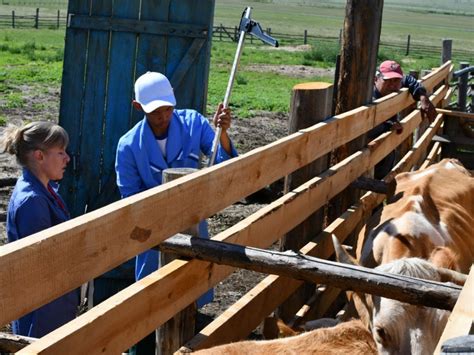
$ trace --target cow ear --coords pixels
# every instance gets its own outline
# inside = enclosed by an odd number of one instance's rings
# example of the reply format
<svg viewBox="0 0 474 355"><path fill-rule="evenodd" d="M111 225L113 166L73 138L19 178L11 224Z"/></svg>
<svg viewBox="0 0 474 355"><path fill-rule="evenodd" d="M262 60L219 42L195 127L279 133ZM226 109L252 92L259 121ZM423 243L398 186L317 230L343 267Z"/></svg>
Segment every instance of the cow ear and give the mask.
<svg viewBox="0 0 474 355"><path fill-rule="evenodd" d="M360 318L366 327L370 330L371 328L371 321L372 315L371 310L373 307L372 299L370 295L368 295L356 292L352 292L348 291L346 294L350 302L351 297L355 308ZM335 251L336 255L336 261L344 263L354 265L360 265L355 258L354 258L343 248L338 239L333 233L332 238Z"/></svg>
<svg viewBox="0 0 474 355"><path fill-rule="evenodd" d="M372 320L372 315L373 303L371 295L355 292L353 292L352 297L353 302L356 310L361 320L367 328L367 329L371 330L372 326L371 322Z"/></svg>
<svg viewBox="0 0 474 355"><path fill-rule="evenodd" d="M354 258L343 248L338 239L333 233L332 235L332 239L336 256L336 260L339 262L354 265L359 265L356 259Z"/></svg>

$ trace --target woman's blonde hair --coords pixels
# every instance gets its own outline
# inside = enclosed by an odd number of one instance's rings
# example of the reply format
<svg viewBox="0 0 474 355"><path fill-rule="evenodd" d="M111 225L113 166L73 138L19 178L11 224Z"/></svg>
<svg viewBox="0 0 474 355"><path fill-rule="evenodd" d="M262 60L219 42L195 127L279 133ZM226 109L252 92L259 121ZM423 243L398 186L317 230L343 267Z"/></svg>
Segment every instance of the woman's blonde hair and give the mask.
<svg viewBox="0 0 474 355"><path fill-rule="evenodd" d="M69 142L69 138L67 132L60 126L52 122L46 121L37 121L26 124L22 127L11 125L5 128L1 144L3 151L16 156L18 163L23 166L28 166L28 154L36 149L46 150L50 148L57 147L66 148Z"/></svg>

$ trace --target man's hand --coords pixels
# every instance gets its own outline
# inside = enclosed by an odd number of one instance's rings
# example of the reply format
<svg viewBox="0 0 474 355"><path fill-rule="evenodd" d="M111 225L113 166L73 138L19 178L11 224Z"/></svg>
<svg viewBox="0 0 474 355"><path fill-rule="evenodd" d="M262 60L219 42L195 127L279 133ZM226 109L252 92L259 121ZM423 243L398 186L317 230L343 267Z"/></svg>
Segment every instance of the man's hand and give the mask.
<svg viewBox="0 0 474 355"><path fill-rule="evenodd" d="M425 117L428 118L429 122L432 123L436 117L436 110L434 106L428 97L423 95L424 96L420 96L420 108L423 120Z"/></svg>
<svg viewBox="0 0 474 355"><path fill-rule="evenodd" d="M229 155L233 154L232 153L231 144L230 139L227 133L227 129L231 127L231 112L229 108L224 108L223 103L220 103L214 116L213 122L216 127L221 127L220 144Z"/></svg>
<svg viewBox="0 0 474 355"><path fill-rule="evenodd" d="M396 131L397 134L401 134L403 132L403 128L402 124L398 121L394 121L396 122L392 122L392 126L390 128L391 131Z"/></svg>
<svg viewBox="0 0 474 355"><path fill-rule="evenodd" d="M224 108L222 103L220 103L214 116L213 121L214 125L217 127L221 127L222 131L226 131L231 125L232 118L231 117L231 110L228 108Z"/></svg>

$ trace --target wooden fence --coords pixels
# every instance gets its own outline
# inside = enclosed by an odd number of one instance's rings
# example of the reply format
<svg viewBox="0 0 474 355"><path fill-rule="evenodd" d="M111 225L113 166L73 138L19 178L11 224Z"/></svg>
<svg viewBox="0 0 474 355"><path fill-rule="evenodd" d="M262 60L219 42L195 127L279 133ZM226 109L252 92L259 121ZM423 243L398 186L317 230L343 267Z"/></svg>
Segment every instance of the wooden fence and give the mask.
<svg viewBox="0 0 474 355"><path fill-rule="evenodd" d="M233 203L317 159L366 132L414 103L407 90L403 89L400 93L377 100L374 105L364 106L336 116L236 158L130 197L0 248L0 325L9 322L96 277L175 234L218 212ZM120 353L161 325L233 272L234 268L196 260L175 260L93 308L81 316L33 343L18 353L75 354ZM399 135L389 131L378 138L375 143L355 153L213 238L218 241L267 248L308 217L408 138L422 121L420 110L414 110L403 119L404 131ZM300 285L301 281L274 276L269 276L187 343L187 347L197 349L244 338ZM370 213L371 209L383 201L384 195L367 193L351 208L333 222L314 240L301 249L302 253L328 258L333 252L328 235L335 233L343 241ZM398 172L405 171L427 159L435 160L440 153L439 144L426 155L432 139L444 121L440 113L387 177L388 182ZM448 62L422 79L424 86L434 94L430 97L435 105L445 107L452 93L447 81L454 67ZM331 289L319 299L320 313L329 306L338 293ZM211 187L218 183L228 187L223 191L216 191Z"/></svg>

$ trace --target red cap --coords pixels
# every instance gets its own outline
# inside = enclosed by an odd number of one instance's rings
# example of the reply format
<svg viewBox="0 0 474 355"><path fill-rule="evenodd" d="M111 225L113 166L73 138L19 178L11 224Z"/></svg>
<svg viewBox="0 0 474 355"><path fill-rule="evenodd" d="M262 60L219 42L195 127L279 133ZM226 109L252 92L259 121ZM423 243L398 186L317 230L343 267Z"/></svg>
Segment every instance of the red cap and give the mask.
<svg viewBox="0 0 474 355"><path fill-rule="evenodd" d="M400 66L397 62L388 60L383 62L380 65L379 70L383 77L383 79L403 78L403 72Z"/></svg>

